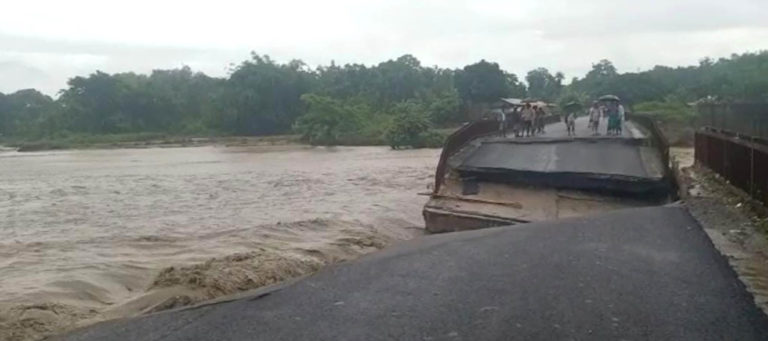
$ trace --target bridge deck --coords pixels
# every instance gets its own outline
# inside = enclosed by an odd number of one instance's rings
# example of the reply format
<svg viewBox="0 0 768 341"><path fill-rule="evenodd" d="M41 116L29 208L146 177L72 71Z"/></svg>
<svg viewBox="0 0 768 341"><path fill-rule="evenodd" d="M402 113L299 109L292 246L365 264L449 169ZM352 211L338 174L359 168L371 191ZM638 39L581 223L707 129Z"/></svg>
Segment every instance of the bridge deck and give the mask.
<svg viewBox="0 0 768 341"><path fill-rule="evenodd" d="M668 199L671 188L669 180L665 178L665 169L657 148L647 146L645 135L630 122L626 122L623 136L618 137L590 136L567 137L563 123L547 125L546 134L531 138L513 138L487 137L476 140L448 160L449 172L440 189L425 206L424 213L427 229L432 232L444 232L479 228L523 222L542 221L572 216L588 215L615 209L661 204ZM577 120L577 134L588 131L586 118Z"/></svg>
<svg viewBox="0 0 768 341"><path fill-rule="evenodd" d="M659 178L663 176L660 156L642 158L643 154L650 156L654 154L653 148L645 147L625 141L609 139L589 140L577 140L552 140L548 142L530 143L520 143L515 140L503 141L498 140L485 142L480 146L461 163L459 170L473 170L477 171L488 170L512 170L547 173L583 173L617 175L640 178Z"/></svg>
<svg viewBox="0 0 768 341"><path fill-rule="evenodd" d="M505 138L495 137L483 139L462 154L458 163L453 166L459 170L499 172L505 170L544 173L581 173L615 175L638 178L660 178L664 175L660 156L654 148L643 146L644 134L630 122L625 122L621 137L593 136L588 127L587 117L580 117L576 123L576 138L568 137L563 123L550 124L546 128L546 133L532 138Z"/></svg>

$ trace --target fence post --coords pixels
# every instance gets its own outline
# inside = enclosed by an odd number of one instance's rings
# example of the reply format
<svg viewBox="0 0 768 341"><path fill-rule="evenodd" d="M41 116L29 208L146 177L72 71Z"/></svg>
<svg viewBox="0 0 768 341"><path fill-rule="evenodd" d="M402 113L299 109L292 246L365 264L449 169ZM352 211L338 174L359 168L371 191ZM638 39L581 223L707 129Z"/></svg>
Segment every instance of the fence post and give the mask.
<svg viewBox="0 0 768 341"><path fill-rule="evenodd" d="M729 155L727 151L730 141L726 139L725 139L721 141L722 146L721 167L721 176L723 176L726 180L730 182L729 164L728 155Z"/></svg>
<svg viewBox="0 0 768 341"><path fill-rule="evenodd" d="M755 154L755 134L751 135L750 156L750 195L754 198L756 198L755 187L755 160L754 162ZM755 116L753 119L753 129L756 128L756 131L760 131L760 122Z"/></svg>

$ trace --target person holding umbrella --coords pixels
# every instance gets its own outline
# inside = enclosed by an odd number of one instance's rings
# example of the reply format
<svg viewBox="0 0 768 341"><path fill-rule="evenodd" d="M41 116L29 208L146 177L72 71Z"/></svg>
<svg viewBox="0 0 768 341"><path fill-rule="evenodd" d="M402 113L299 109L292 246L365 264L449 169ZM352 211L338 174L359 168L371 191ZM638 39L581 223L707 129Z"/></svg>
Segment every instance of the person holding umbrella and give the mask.
<svg viewBox="0 0 768 341"><path fill-rule="evenodd" d="M606 115L608 116L608 120L607 135L619 135L621 132L621 121L619 110L619 104L620 100L617 96L611 95L605 95L600 98L600 102L606 102Z"/></svg>

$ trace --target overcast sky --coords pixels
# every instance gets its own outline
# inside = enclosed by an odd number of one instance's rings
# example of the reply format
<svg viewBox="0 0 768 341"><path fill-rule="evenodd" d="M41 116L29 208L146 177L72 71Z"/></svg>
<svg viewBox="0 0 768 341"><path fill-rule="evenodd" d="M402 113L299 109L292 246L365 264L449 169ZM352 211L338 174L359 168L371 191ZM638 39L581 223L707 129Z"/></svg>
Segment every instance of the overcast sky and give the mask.
<svg viewBox="0 0 768 341"><path fill-rule="evenodd" d="M81 0L9 0L3 2L0 14L0 92L8 93L20 89L34 87L52 95L65 86L68 78L100 70L112 73L130 71L145 73L158 68L172 68L187 65L213 76L226 76L229 63L237 63L249 57L249 50L268 55L281 62L299 58L311 65L354 62L373 64L408 53L413 54L426 65L458 67L484 59L499 62L504 69L522 76L530 69L541 66L566 73L567 78L582 76L593 63L603 58L611 59L621 72L647 69L657 65L691 65L706 56L721 57L736 53L768 49L768 0L470 0L337 0L215 1L135 0L131 1Z"/></svg>

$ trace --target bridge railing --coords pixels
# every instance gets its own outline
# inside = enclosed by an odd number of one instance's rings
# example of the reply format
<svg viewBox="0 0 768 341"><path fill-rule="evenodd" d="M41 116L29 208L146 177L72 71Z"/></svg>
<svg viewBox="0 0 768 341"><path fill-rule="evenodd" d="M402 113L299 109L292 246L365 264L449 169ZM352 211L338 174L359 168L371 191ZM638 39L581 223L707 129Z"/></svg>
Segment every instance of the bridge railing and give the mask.
<svg viewBox="0 0 768 341"><path fill-rule="evenodd" d="M745 191L756 200L768 205L768 142L763 138L741 134L721 129L706 127L695 133L695 159L698 164L705 166L723 177L735 186Z"/></svg>
<svg viewBox="0 0 768 341"><path fill-rule="evenodd" d="M468 143L477 138L499 132L499 122L495 120L482 120L468 123L463 126L447 137L443 147L438 165L436 171L433 193L438 193L443 182L447 171L447 165L448 159Z"/></svg>
<svg viewBox="0 0 768 341"><path fill-rule="evenodd" d="M660 151L663 164L665 168L665 175L671 175L671 169L669 149L669 142L655 120L651 116L640 114L628 114L627 118L643 127L650 134L649 139L652 145Z"/></svg>
<svg viewBox="0 0 768 341"><path fill-rule="evenodd" d="M704 127L729 133L734 132L751 138L768 140L768 104L764 103L751 103L747 102L735 103L715 103L703 102L696 106L697 112L696 125L699 127Z"/></svg>

